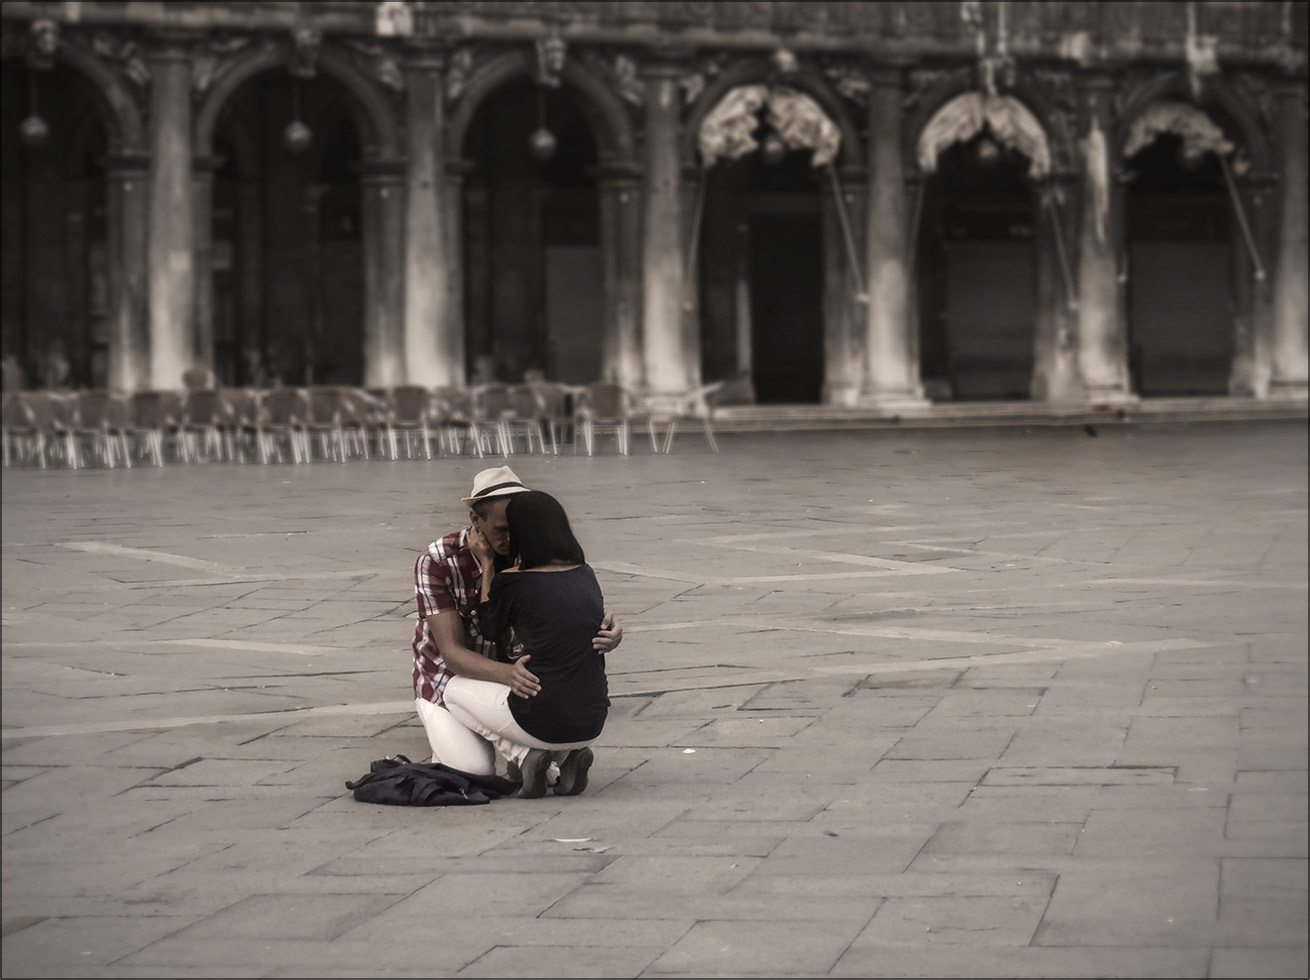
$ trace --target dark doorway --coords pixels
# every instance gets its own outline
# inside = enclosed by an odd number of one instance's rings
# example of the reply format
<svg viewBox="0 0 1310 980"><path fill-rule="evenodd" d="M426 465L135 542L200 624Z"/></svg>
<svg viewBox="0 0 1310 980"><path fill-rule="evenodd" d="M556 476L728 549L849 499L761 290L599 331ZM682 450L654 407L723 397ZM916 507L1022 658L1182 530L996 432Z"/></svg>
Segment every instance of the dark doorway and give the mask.
<svg viewBox="0 0 1310 980"><path fill-rule="evenodd" d="M816 213L802 214L754 214L750 224L750 301L752 316L752 352L753 378L757 403L813 404L819 402L823 379L823 313L822 306L823 254L820 216Z"/></svg>
<svg viewBox="0 0 1310 980"><path fill-rule="evenodd" d="M1033 338L1036 304L1033 189L1027 175L1030 163L1021 152L999 145L986 130L968 141L954 144L939 156L937 172L926 181L916 263L920 329L920 366L925 388L933 400L1016 400L1028 398L1033 368Z"/></svg>
<svg viewBox="0 0 1310 980"><path fill-rule="evenodd" d="M1125 205L1128 248L1128 313L1130 344L1129 363L1134 392L1143 396L1186 396L1227 395L1233 356L1234 291L1231 214L1220 164L1212 152L1190 161L1183 157L1181 138L1165 133L1125 162L1131 176Z"/></svg>

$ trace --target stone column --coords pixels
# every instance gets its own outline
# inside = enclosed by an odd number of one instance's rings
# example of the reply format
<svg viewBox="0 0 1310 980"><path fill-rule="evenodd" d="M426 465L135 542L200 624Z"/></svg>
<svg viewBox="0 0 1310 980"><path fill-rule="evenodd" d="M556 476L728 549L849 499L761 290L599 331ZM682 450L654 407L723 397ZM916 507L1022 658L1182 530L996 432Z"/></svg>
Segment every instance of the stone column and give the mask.
<svg viewBox="0 0 1310 980"><path fill-rule="evenodd" d="M405 293L404 274L405 250L405 183L404 166L397 162L374 162L363 165L361 177L362 199L362 248L364 259L364 384L371 388L392 387L406 382L404 316Z"/></svg>
<svg viewBox="0 0 1310 980"><path fill-rule="evenodd" d="M859 402L864 351L862 340L865 327L865 294L861 294L864 272L862 265L864 225L859 219L867 214L866 184L868 172L862 168L843 167L840 175L843 215L834 196L830 177L823 175L827 187L822 190L824 258L824 299L825 319L824 340L825 362L822 400L824 404L851 407ZM852 240L848 246L846 236L848 229Z"/></svg>
<svg viewBox="0 0 1310 980"><path fill-rule="evenodd" d="M909 332L907 261L907 195L902 155L902 74L899 68L877 68L870 73L871 89L868 102L868 120L870 173L866 217L866 257L865 274L868 300L865 312L865 377L859 401L866 405L890 408L925 407L914 341Z"/></svg>
<svg viewBox="0 0 1310 980"><path fill-rule="evenodd" d="M656 60L643 66L642 72L645 88L645 170L643 186L642 274L642 320L644 376L647 389L654 395L678 395L689 388L686 360L682 345L683 265L685 260L681 208L681 168L679 155L680 97L678 82L683 70L679 64Z"/></svg>
<svg viewBox="0 0 1310 980"><path fill-rule="evenodd" d="M467 338L465 245L466 241L464 205L465 183L467 176L474 166L474 161L463 159L448 159L445 163L445 254L447 262L445 309L449 334L459 340L459 359L452 369L457 379L456 384L464 384L467 380Z"/></svg>
<svg viewBox="0 0 1310 980"><path fill-rule="evenodd" d="M1078 335L1079 369L1087 401L1099 404L1135 401L1129 389L1127 326L1121 312L1116 251L1123 246L1116 185L1112 172L1111 141L1111 103L1114 81L1108 74L1084 75L1080 80L1081 110L1080 145L1083 155L1082 202L1078 235Z"/></svg>
<svg viewBox="0 0 1310 980"><path fill-rule="evenodd" d="M149 312L150 384L157 389L180 389L183 375L196 356L193 333L195 292L191 127L191 55L184 39L163 37L148 53L151 76L149 134L151 157L148 248L149 262Z"/></svg>
<svg viewBox="0 0 1310 980"><path fill-rule="evenodd" d="M213 259L213 242L212 225L214 172L219 162L213 157L194 157L192 163L192 201L194 228L194 266L195 286L194 307L195 323L194 336L195 362L213 370L214 366L214 299L212 265Z"/></svg>
<svg viewBox="0 0 1310 980"><path fill-rule="evenodd" d="M447 386L462 383L464 373L463 337L454 335L448 313L448 274L443 210L444 128L444 100L442 74L446 59L439 48L415 43L408 48L404 66L406 85L406 177L404 283L404 324L406 376L409 382L429 386Z"/></svg>
<svg viewBox="0 0 1310 980"><path fill-rule="evenodd" d="M108 387L128 393L151 386L149 325L147 318L147 211L149 180L149 158L143 154L113 156L108 160L107 189L107 256L110 308L108 331Z"/></svg>
<svg viewBox="0 0 1310 980"><path fill-rule="evenodd" d="M1279 176L1281 194L1278 255L1274 288L1274 306L1272 331L1270 397L1307 400L1307 275L1307 139L1305 85L1281 86L1278 91L1278 139L1280 151Z"/></svg>
<svg viewBox="0 0 1310 980"><path fill-rule="evenodd" d="M602 343L601 375L603 379L616 381L634 387L640 387L643 381L642 356L639 328L641 281L638 246L641 220L640 205L640 171L632 165L612 163L601 168L599 183L605 322Z"/></svg>

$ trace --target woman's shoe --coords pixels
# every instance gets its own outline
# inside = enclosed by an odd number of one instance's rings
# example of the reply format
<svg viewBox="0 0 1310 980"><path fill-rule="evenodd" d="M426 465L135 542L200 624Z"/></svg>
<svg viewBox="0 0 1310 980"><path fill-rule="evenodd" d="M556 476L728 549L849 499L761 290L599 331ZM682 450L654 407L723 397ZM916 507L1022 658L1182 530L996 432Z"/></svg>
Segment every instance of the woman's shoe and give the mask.
<svg viewBox="0 0 1310 980"><path fill-rule="evenodd" d="M554 790L554 794L564 796L580 794L586 789L589 769L594 759L594 753L590 747L570 751L564 762L560 764L560 776Z"/></svg>
<svg viewBox="0 0 1310 980"><path fill-rule="evenodd" d="M546 775L551 759L550 753L544 750L533 748L528 753L519 768L522 776L522 783L518 795L522 798L538 798L544 795L546 786Z"/></svg>

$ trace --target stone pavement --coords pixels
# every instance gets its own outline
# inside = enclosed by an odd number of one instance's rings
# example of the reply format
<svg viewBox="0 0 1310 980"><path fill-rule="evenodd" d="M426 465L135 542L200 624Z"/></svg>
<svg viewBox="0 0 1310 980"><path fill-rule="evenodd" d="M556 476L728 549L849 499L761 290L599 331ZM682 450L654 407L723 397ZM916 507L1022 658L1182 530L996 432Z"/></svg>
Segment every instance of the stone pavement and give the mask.
<svg viewBox="0 0 1310 980"><path fill-rule="evenodd" d="M1307 977L1307 430L1304 422L1115 427L1091 439L1077 428L725 435L719 456L689 433L667 457L634 443L634 456L514 457L519 475L563 499L626 636L610 660L613 708L586 794L432 810L359 804L343 786L385 755L425 756L409 690L413 557L436 535L458 525L477 459L254 466L207 464L126 471L6 470L3 477L3 977Z"/></svg>

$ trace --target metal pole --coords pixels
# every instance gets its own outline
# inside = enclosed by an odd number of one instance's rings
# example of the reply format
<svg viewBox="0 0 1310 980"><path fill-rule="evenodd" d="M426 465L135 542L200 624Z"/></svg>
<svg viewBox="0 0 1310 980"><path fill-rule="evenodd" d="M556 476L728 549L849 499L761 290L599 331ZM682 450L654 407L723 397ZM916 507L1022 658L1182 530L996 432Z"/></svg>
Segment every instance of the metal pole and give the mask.
<svg viewBox="0 0 1310 980"><path fill-rule="evenodd" d="M849 264L857 286L857 299L867 302L867 296L859 266L853 237L845 207L842 189L833 164L829 163L827 167L829 172L839 218L844 236Z"/></svg>
<svg viewBox="0 0 1310 980"><path fill-rule="evenodd" d="M1255 277L1258 282L1265 282L1266 272L1247 220L1244 207L1226 156L1222 153L1216 153L1242 234L1247 249L1255 269Z"/></svg>
<svg viewBox="0 0 1310 980"><path fill-rule="evenodd" d="M697 191L696 203L694 208L690 242L688 246L683 280L684 300L684 308L690 309L692 304L686 294L696 259L699 241L700 229L708 179L708 168L703 168Z"/></svg>
<svg viewBox="0 0 1310 980"><path fill-rule="evenodd" d="M1055 197L1054 188L1047 184L1041 192L1041 199L1049 211L1058 255L1066 290L1068 309L1073 310L1078 309L1078 299L1065 246L1061 223L1059 219L1058 204Z"/></svg>

